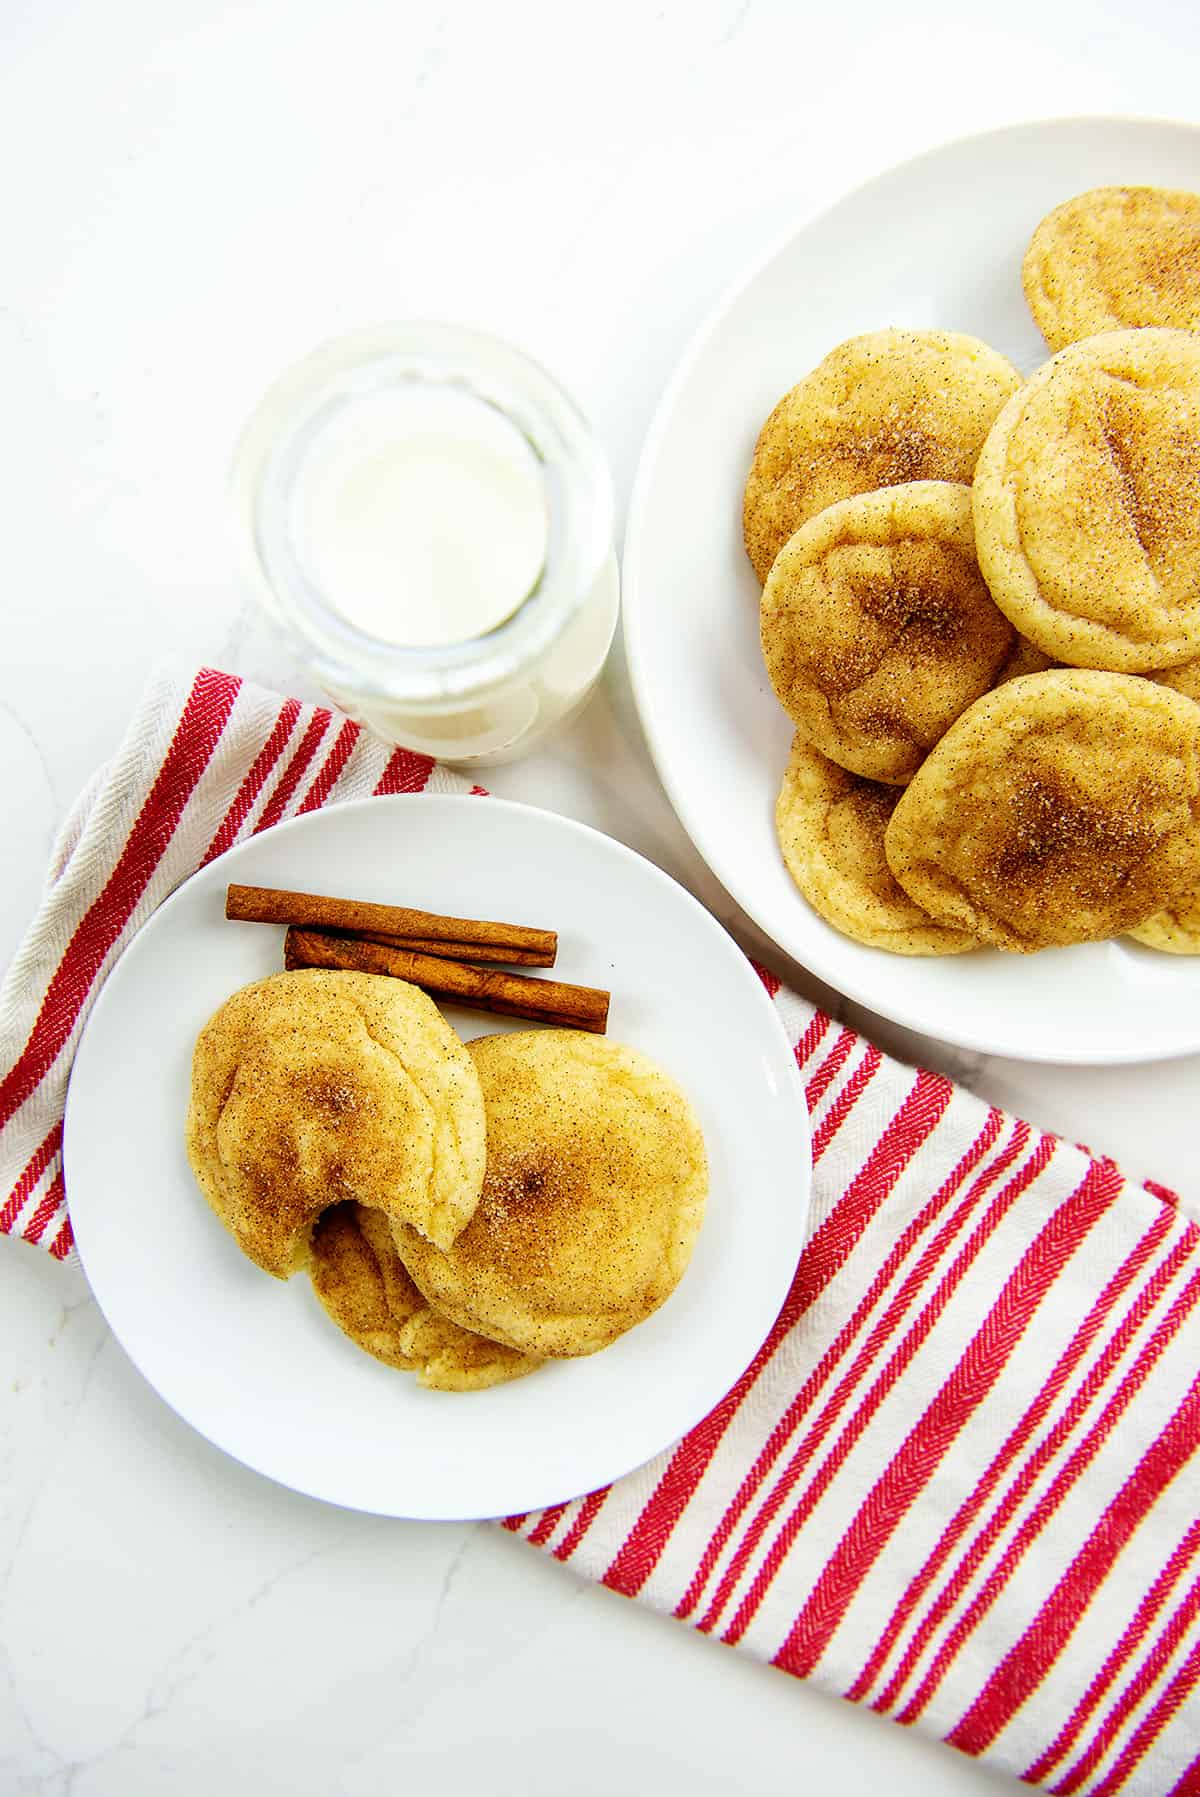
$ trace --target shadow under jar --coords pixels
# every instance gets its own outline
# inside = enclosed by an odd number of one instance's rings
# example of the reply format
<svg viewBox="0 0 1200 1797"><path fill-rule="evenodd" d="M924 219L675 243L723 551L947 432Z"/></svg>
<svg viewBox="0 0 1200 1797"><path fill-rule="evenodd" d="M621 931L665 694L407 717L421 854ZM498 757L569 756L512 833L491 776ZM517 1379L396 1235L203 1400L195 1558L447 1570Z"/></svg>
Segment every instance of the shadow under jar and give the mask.
<svg viewBox="0 0 1200 1797"><path fill-rule="evenodd" d="M256 590L335 703L384 738L462 765L492 764L522 755L582 705L603 667L616 623L618 600L611 482L605 461L582 414L544 370L506 343L455 326L415 323L372 329L330 342L290 369L269 389L245 430L234 465L234 491Z"/></svg>

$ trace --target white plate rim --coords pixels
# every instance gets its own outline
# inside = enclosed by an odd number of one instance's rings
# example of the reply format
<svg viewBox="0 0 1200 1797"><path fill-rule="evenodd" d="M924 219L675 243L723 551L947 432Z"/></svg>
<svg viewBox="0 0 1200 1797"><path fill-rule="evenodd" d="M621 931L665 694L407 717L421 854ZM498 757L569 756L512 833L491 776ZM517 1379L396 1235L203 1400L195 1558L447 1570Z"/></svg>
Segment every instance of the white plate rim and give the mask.
<svg viewBox="0 0 1200 1797"><path fill-rule="evenodd" d="M712 850L710 828L698 814L655 727L647 668L639 642L637 621L644 611L639 562L649 496L675 407L710 339L743 297L800 236L875 187L952 152L1041 130L1145 127L1191 134L1200 142L1200 123L1158 115L1112 114L1066 114L1026 119L938 141L836 193L776 234L750 264L731 278L689 336L653 411L641 448L627 510L621 561L622 637L631 690L655 772L685 832L710 871L739 906L782 952L807 967L797 950L780 941L756 899L752 885L742 881L723 855ZM975 1030L939 1027L937 1039L970 1051L1052 1065L1093 1066L1150 1064L1183 1058L1200 1050L1200 1019L1193 1042L1143 1046L1132 1052L1082 1048L1068 1056L1043 1050L1034 1039L1018 1051ZM839 975L835 981L817 965L810 970L846 998L904 1028L922 1032L921 1022L881 1001L868 982Z"/></svg>
<svg viewBox="0 0 1200 1797"><path fill-rule="evenodd" d="M798 1184L789 1191L796 1208L792 1228L795 1252L784 1277L777 1275L764 1308L761 1336L721 1388L706 1395L652 1451L615 1464L610 1474L578 1491L533 1491L499 1510L492 1506L382 1507L332 1495L280 1475L267 1464L228 1446L215 1431L175 1402L139 1353L130 1348L110 1309L111 1295L94 1286L88 1264L88 1241L94 1226L87 1207L71 1209L72 1103L78 1069L86 1039L97 1015L103 1016L112 990L120 991L119 968L133 947L169 928L175 903L199 873L221 883L266 837L250 837L182 881L155 909L109 971L92 1007L75 1051L64 1109L63 1165L77 1251L92 1294L115 1339L137 1372L175 1415L219 1452L283 1488L350 1511L416 1521L485 1521L571 1501L630 1474L686 1436L732 1388L767 1339L784 1301L807 1235L812 1199L811 1135L803 1082L782 1019L749 959L701 902L661 867L615 837L563 814L515 800L464 793L415 793L366 796L282 821L265 834L271 837L317 829L332 816L388 809L398 817L414 805L456 808L484 803L489 811L531 814L567 834L597 839L620 858L632 861L691 910L744 967L746 996L764 1020L764 1035L776 1043L775 1073L788 1097L799 1157L790 1170Z"/></svg>

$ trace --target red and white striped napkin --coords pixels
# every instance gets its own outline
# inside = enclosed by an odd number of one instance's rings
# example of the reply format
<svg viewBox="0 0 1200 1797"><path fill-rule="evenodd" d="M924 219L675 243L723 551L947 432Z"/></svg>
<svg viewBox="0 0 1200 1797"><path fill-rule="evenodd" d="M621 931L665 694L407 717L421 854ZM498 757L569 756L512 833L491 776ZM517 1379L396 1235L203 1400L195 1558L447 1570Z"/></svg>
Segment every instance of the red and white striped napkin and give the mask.
<svg viewBox="0 0 1200 1797"><path fill-rule="evenodd" d="M767 979L806 1081L816 1166L812 1232L776 1327L733 1391L676 1447L609 1489L503 1525L582 1573L744 1650L1057 1792L1200 1793L1200 1505L1189 1465L1200 1442L1200 1232L1166 1189L1128 1183L1115 1167L976 1100L939 1075L904 1067ZM289 816L361 794L466 788L423 756L383 746L346 719L207 670L188 680L155 682L118 753L80 799L57 842L42 907L0 991L0 1228L65 1258L72 1246L61 1167L61 1115L71 1055L101 981L139 925L180 881L232 844Z"/></svg>

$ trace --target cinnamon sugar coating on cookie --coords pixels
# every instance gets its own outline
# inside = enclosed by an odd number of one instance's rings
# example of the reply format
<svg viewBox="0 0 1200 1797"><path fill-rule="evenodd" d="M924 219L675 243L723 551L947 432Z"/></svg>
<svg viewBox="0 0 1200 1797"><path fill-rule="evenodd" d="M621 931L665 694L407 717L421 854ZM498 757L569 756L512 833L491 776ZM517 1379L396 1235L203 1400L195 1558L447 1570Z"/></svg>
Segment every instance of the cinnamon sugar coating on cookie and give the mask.
<svg viewBox="0 0 1200 1797"><path fill-rule="evenodd" d="M455 1322L528 1354L563 1357L592 1354L650 1315L668 1297L687 1267L703 1216L708 1180L703 1138L691 1107L677 1085L649 1058L628 1047L577 1031L542 1030L485 1037L468 1044L487 1105L488 1152L482 1199L472 1221L445 1254L407 1227L397 1225L393 1237L408 1270L432 1306Z"/></svg>
<svg viewBox="0 0 1200 1797"><path fill-rule="evenodd" d="M1200 656L1200 335L1177 330L1147 329L1107 333L1072 345L1043 366L1005 407L983 446L973 488L976 543L981 570L1000 609L1038 648L1060 662L1133 673L1167 668Z"/></svg>
<svg viewBox="0 0 1200 1797"><path fill-rule="evenodd" d="M310 1235L319 1215L340 1198L375 1205L448 1247L478 1203L485 1163L485 1117L478 1077L461 1042L428 996L407 982L360 973L311 970L279 973L244 987L227 999L199 1033L193 1058L185 1143L193 1173L213 1210L251 1260L283 1279L307 1262Z"/></svg>
<svg viewBox="0 0 1200 1797"><path fill-rule="evenodd" d="M899 801L885 836L886 855L894 876L915 901L943 924L968 930L986 942L1018 952L1105 938L1130 930L1200 884L1200 706L1178 693L1136 677L1089 670L1059 669L1014 680L976 702L948 732Z"/></svg>
<svg viewBox="0 0 1200 1797"><path fill-rule="evenodd" d="M926 480L970 482L986 432L1008 398L1022 383L1014 366L979 340L960 333L887 329L848 340L840 345L779 401L760 431L744 493L743 526L746 549L760 581L765 582L775 556L796 529L831 503L875 489Z"/></svg>
<svg viewBox="0 0 1200 1797"><path fill-rule="evenodd" d="M1023 261L1022 280L1029 306L1052 351L1092 335L1115 329L1157 326L1200 329L1200 193L1145 186L1090 189L1055 208L1037 226Z"/></svg>
<svg viewBox="0 0 1200 1797"><path fill-rule="evenodd" d="M761 646L775 694L800 731L831 760L869 779L903 785L956 717L1002 676L1018 650L1016 633L991 598L975 561L970 489L960 483L920 482L855 497L830 507L797 531L776 559L761 598Z"/></svg>
<svg viewBox="0 0 1200 1797"><path fill-rule="evenodd" d="M921 956L955 954L978 946L972 937L936 923L899 886L885 861L884 835L901 790L862 778L838 766L796 735L776 805L776 830L786 867L802 895L829 924L854 940L892 953Z"/></svg>
<svg viewBox="0 0 1200 1797"><path fill-rule="evenodd" d="M470 1392L510 1381L536 1369L540 1361L461 1328L432 1308L412 1281L397 1252L386 1214L357 1203L333 1205L320 1219L312 1235L309 1270L314 1292L328 1315L357 1346L389 1366L412 1372L427 1389Z"/></svg>

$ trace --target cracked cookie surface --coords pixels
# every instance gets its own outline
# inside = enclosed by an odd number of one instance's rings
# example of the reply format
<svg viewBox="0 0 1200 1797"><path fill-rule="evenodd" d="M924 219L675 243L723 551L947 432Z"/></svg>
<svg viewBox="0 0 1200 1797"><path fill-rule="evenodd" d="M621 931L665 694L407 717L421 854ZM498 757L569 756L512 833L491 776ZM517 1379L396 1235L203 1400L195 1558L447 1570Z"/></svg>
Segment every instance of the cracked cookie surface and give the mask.
<svg viewBox="0 0 1200 1797"><path fill-rule="evenodd" d="M404 981L353 972L307 970L277 974L244 987L229 998L201 1030L194 1050L185 1142L192 1170L209 1203L249 1258L280 1278L305 1265L312 1226L322 1211L338 1200L357 1200L383 1209L447 1247L472 1215L481 1191L486 1153L483 1100L472 1059L430 998Z"/></svg>
<svg viewBox="0 0 1200 1797"><path fill-rule="evenodd" d="M389 1366L414 1373L419 1383L430 1389L452 1391L479 1390L510 1381L536 1369L541 1362L457 1326L427 1303L400 1260L385 1213L354 1203L342 1203L324 1212L312 1234L309 1271L314 1293L333 1322L357 1345Z"/></svg>
<svg viewBox="0 0 1200 1797"><path fill-rule="evenodd" d="M487 1170L478 1211L451 1249L444 1254L406 1225L393 1226L394 1239L407 1269L430 1303L453 1321L529 1355L569 1357L594 1353L651 1314L669 1296L688 1264L703 1217L708 1180L703 1137L691 1106L674 1081L648 1057L615 1042L574 1031L542 1030L484 1037L467 1045L483 1088L488 1120Z"/></svg>
<svg viewBox="0 0 1200 1797"><path fill-rule="evenodd" d="M979 946L973 937L938 924L911 899L893 877L884 853L884 832L900 795L898 789L854 775L831 761L797 735L785 773L776 806L776 830L785 864L800 893L829 924L854 940L897 954L923 956L961 953Z"/></svg>
<svg viewBox="0 0 1200 1797"><path fill-rule="evenodd" d="M1110 332L1072 345L1044 365L1006 406L983 445L973 486L976 547L981 570L999 607L1025 636L1055 661L1133 673L1167 668L1200 656L1200 335L1165 328Z"/></svg>
<svg viewBox="0 0 1200 1797"><path fill-rule="evenodd" d="M760 630L763 655L776 696L800 731L830 759L864 777L893 784L904 784L957 716L996 682L1018 649L1017 632L994 603L975 560L970 489L962 484L927 481L886 488L833 504L794 534L777 557L761 597Z"/></svg>
<svg viewBox="0 0 1200 1797"><path fill-rule="evenodd" d="M1007 360L975 337L946 331L885 329L851 339L838 346L780 400L760 430L744 492L743 525L745 547L761 583L765 581L776 555L796 529L831 503L874 489L925 480L970 482L988 428L1023 378Z"/></svg>
<svg viewBox="0 0 1200 1797"><path fill-rule="evenodd" d="M1121 328L1161 326L1195 330L1200 327L1200 193L1146 186L1113 186L1091 189L1057 206L1037 226L1024 257L1021 279L1030 308L1052 351L1094 334Z"/></svg>
<svg viewBox="0 0 1200 1797"><path fill-rule="evenodd" d="M900 885L933 917L1003 949L1021 952L1121 935L1200 886L1200 706L1177 692L1141 678L1090 670L1058 669L1013 680L976 702L950 730L901 797L884 836L887 861Z"/></svg>

